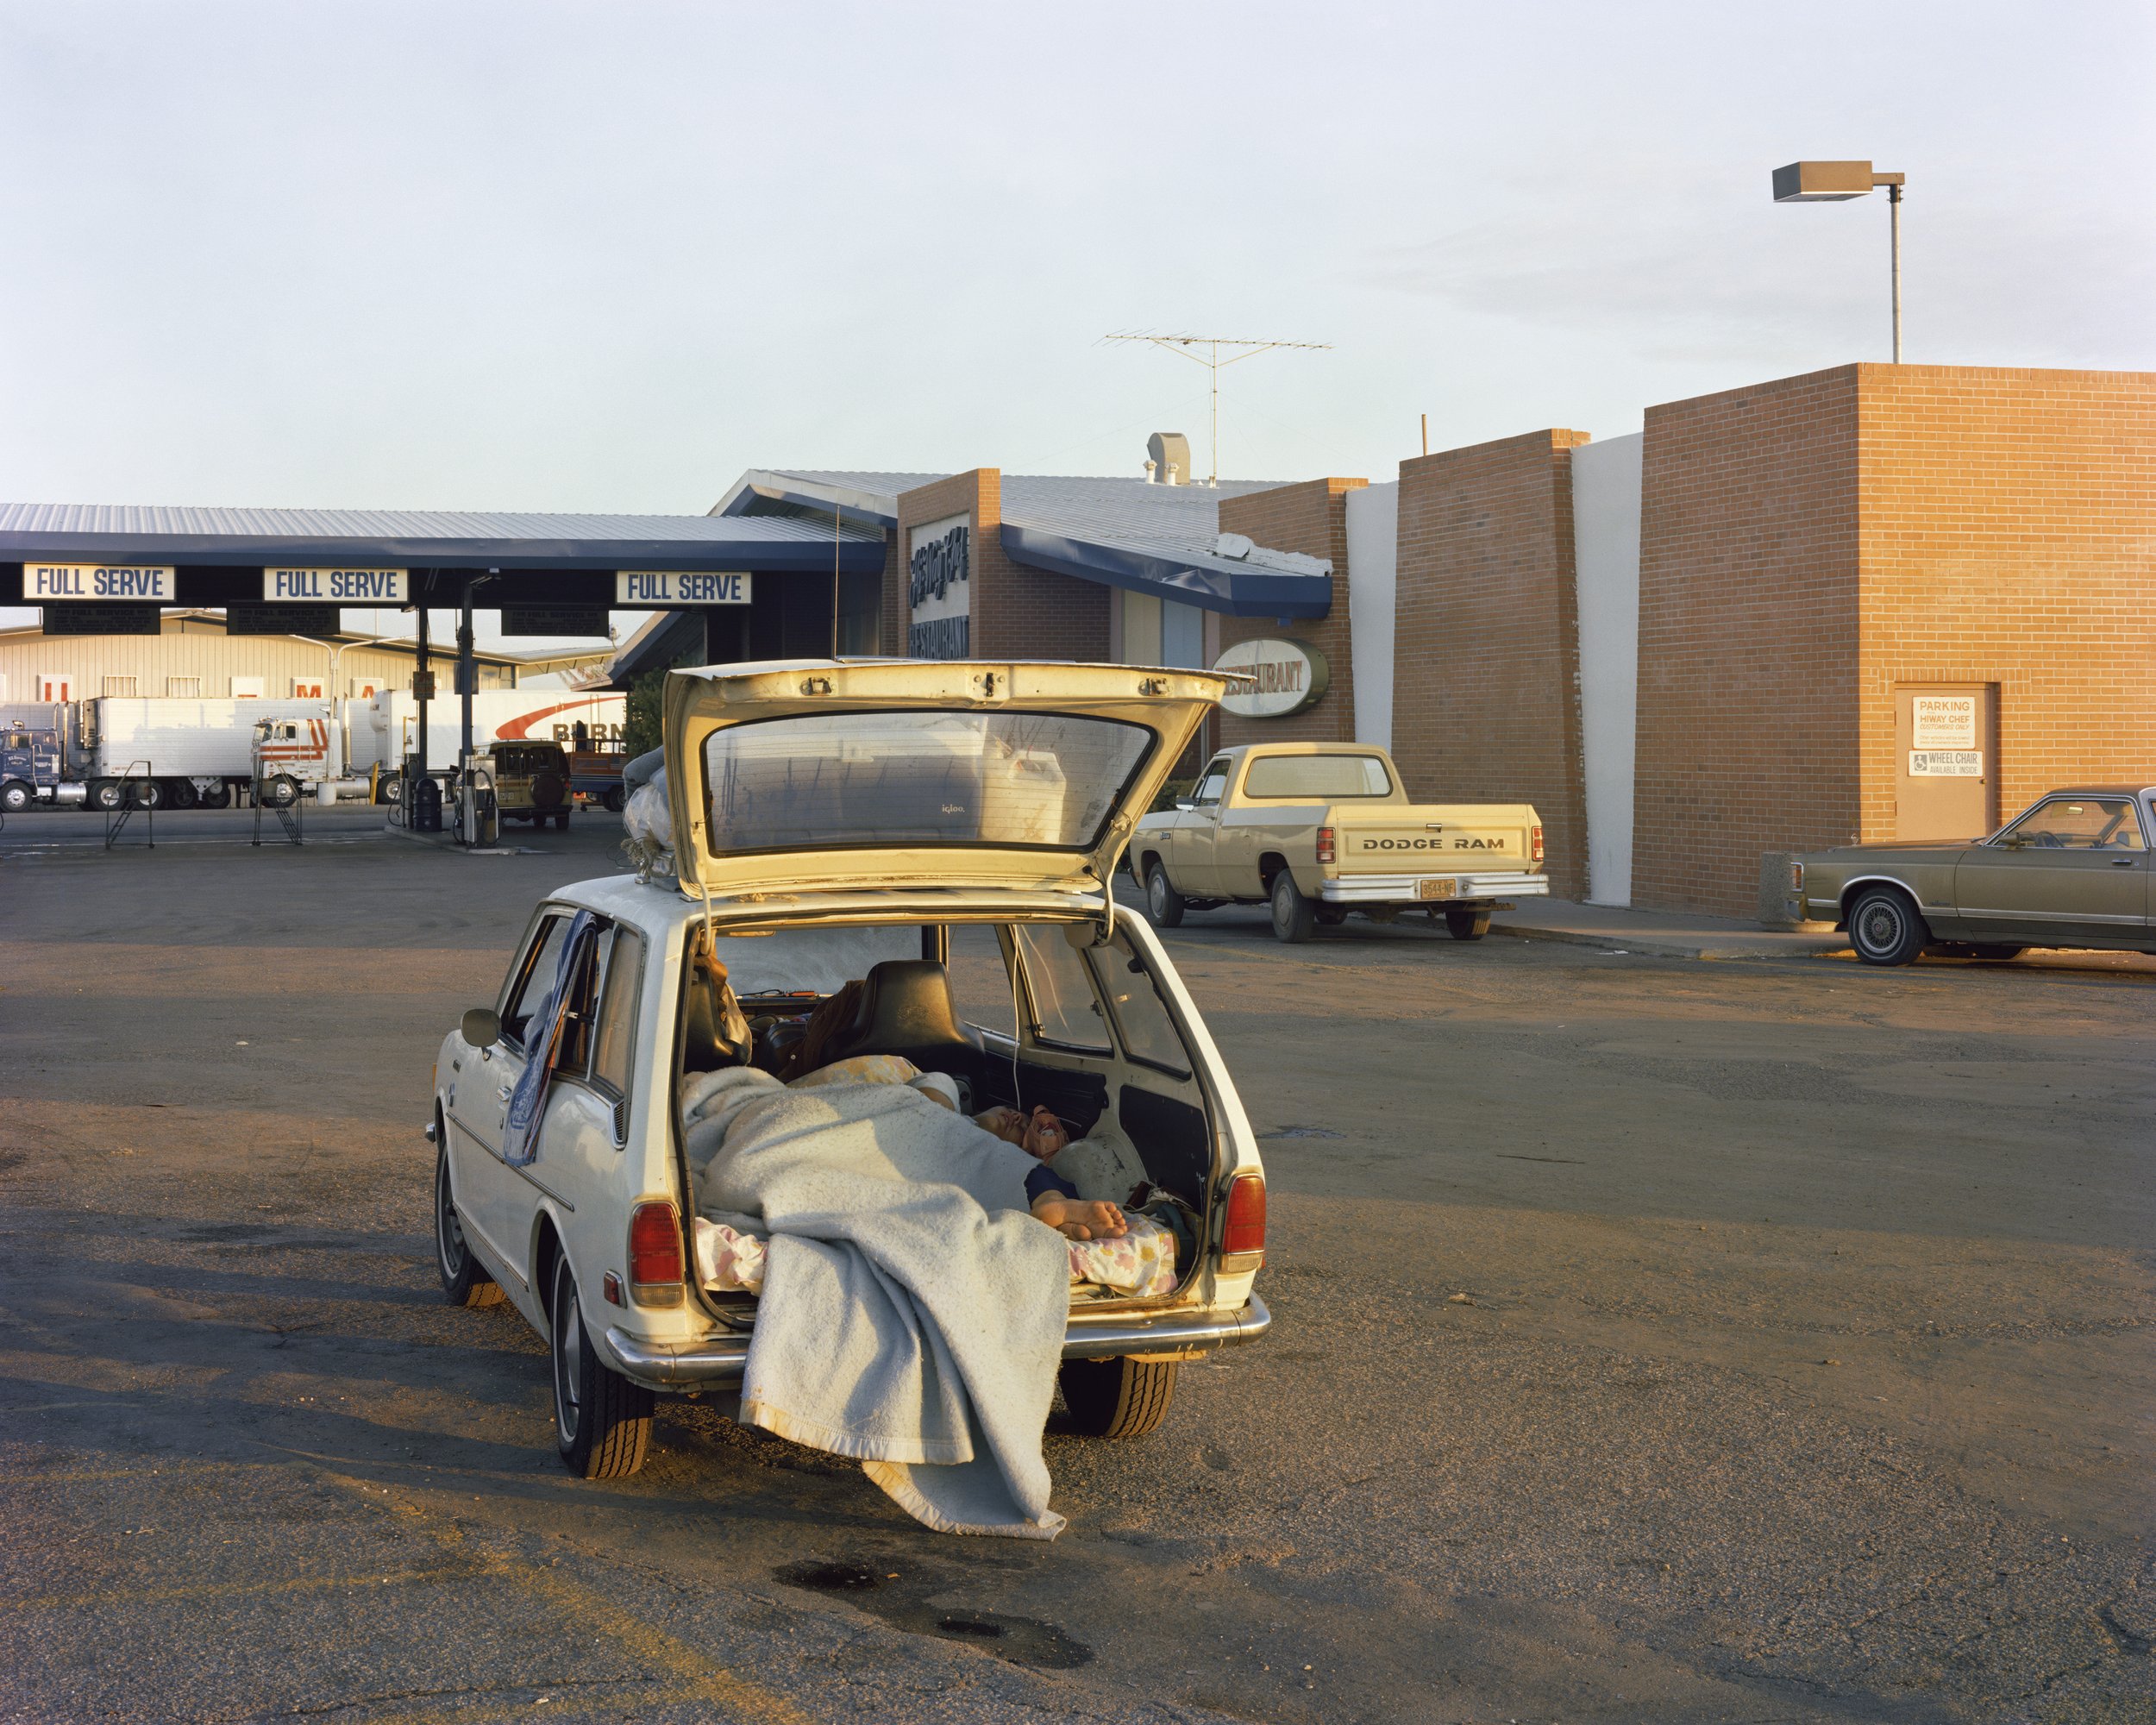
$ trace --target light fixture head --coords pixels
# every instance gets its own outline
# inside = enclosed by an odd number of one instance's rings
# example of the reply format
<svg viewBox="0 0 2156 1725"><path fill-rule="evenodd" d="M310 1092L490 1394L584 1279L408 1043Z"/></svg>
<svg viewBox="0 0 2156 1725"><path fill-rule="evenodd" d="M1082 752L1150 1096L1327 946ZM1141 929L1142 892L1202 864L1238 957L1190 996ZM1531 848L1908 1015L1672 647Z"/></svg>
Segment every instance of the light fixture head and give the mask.
<svg viewBox="0 0 2156 1725"><path fill-rule="evenodd" d="M1777 202L1844 201L1870 194L1877 183L1870 160L1796 161L1772 171L1773 198Z"/></svg>

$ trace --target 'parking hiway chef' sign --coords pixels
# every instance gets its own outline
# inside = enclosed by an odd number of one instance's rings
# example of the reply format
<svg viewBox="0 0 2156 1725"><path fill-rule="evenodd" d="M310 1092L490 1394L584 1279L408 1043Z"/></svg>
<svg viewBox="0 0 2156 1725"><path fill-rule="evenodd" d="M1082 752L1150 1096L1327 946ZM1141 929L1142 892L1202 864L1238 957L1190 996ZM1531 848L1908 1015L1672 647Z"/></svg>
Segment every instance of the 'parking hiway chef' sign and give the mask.
<svg viewBox="0 0 2156 1725"><path fill-rule="evenodd" d="M1974 694L1917 695L1912 696L1911 748L1919 750L1970 750L1977 748L1977 698Z"/></svg>
<svg viewBox="0 0 2156 1725"><path fill-rule="evenodd" d="M404 569L363 568L264 568L262 598L266 603L304 603L361 606L402 605L407 599L407 573Z"/></svg>
<svg viewBox="0 0 2156 1725"><path fill-rule="evenodd" d="M175 572L172 567L120 566L26 563L23 568L22 598L26 605L109 601L175 605Z"/></svg>
<svg viewBox="0 0 2156 1725"><path fill-rule="evenodd" d="M749 605L752 581L749 572L645 571L617 571L617 605L623 608L646 609L723 605Z"/></svg>

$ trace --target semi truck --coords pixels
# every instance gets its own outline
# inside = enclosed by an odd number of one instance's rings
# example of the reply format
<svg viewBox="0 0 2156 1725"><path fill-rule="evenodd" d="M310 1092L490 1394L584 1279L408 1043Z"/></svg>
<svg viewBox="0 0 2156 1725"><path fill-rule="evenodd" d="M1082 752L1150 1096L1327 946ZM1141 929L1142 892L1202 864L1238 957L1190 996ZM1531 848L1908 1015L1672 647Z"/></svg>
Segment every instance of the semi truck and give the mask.
<svg viewBox="0 0 2156 1725"><path fill-rule="evenodd" d="M37 806L117 807L123 802L179 808L229 806L250 782L255 726L266 721L279 726L267 756L279 769L266 781L272 800L287 803L329 779L362 794L371 781L379 801L393 801L404 756L417 747L417 704L408 692L396 691L351 700L100 697L73 703L11 705L0 712L0 810L16 812ZM542 687L478 692L474 694L474 747L529 741L559 742L564 749L618 742L626 713L623 696ZM438 773L454 768L461 740L461 698L451 694L429 704L429 770Z"/></svg>
<svg viewBox="0 0 2156 1725"><path fill-rule="evenodd" d="M9 712L0 732L0 808L14 812L36 804L117 808L123 801L147 806L224 807L253 780L255 726L267 720L279 726L271 794L277 801L290 801L330 775L330 704L322 700L104 697Z"/></svg>

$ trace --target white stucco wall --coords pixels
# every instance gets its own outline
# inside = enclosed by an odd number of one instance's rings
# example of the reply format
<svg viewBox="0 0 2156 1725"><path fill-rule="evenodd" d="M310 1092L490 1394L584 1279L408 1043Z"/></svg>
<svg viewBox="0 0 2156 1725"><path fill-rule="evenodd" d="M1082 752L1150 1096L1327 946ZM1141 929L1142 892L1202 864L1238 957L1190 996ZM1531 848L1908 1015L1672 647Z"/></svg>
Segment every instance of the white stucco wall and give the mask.
<svg viewBox="0 0 2156 1725"><path fill-rule="evenodd" d="M1635 434L1578 446L1570 455L1588 852L1589 901L1616 906L1629 905L1631 894L1639 626L1639 574L1643 434Z"/></svg>
<svg viewBox="0 0 2156 1725"><path fill-rule="evenodd" d="M1348 576L1347 580L1355 740L1390 748L1392 734L1399 485L1394 481L1348 491L1344 495Z"/></svg>

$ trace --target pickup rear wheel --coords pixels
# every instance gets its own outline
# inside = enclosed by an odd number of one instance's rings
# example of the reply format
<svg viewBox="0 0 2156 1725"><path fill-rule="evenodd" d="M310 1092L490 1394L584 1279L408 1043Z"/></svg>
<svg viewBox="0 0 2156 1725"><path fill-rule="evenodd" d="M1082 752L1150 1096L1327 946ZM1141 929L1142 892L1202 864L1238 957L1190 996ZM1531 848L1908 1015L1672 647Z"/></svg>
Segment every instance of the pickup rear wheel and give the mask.
<svg viewBox="0 0 2156 1725"><path fill-rule="evenodd" d="M1851 905L1846 920L1852 944L1861 962L1877 966L1902 966L1913 963L1930 939L1930 931L1908 894L1898 888L1881 886L1865 888Z"/></svg>
<svg viewBox="0 0 2156 1725"><path fill-rule="evenodd" d="M437 1262L446 1299L453 1305L468 1308L484 1308L500 1303L505 1296L501 1287L486 1274L467 1242L454 1203L445 1145L438 1148L435 1189L435 1211Z"/></svg>
<svg viewBox="0 0 2156 1725"><path fill-rule="evenodd" d="M1070 1416L1070 1429L1078 1435L1117 1439L1141 1437L1158 1429L1171 1404L1180 1363L1143 1361L1125 1358L1103 1360L1069 1360L1060 1367L1059 1381Z"/></svg>
<svg viewBox="0 0 2156 1725"><path fill-rule="evenodd" d="M1162 862L1156 858L1151 862L1146 878L1146 903L1149 920L1156 927L1173 929L1182 924L1187 906L1184 898L1170 882Z"/></svg>
<svg viewBox="0 0 2156 1725"><path fill-rule="evenodd" d="M613 1371L601 1361L584 1325L573 1270L565 1250L556 1258L549 1306L550 1348L558 1453L571 1471L585 1478L621 1478L636 1473L645 1460L655 1398L652 1391Z"/></svg>
<svg viewBox="0 0 2156 1725"><path fill-rule="evenodd" d="M1315 930L1316 918L1313 902L1302 894L1288 869L1282 866L1275 875L1270 893L1272 925L1276 937L1284 943L1296 944L1310 940Z"/></svg>
<svg viewBox="0 0 2156 1725"><path fill-rule="evenodd" d="M1490 921L1490 912L1460 909L1445 911L1445 919L1448 931L1455 940L1467 941L1482 938L1487 933Z"/></svg>

